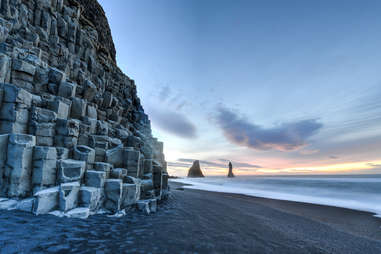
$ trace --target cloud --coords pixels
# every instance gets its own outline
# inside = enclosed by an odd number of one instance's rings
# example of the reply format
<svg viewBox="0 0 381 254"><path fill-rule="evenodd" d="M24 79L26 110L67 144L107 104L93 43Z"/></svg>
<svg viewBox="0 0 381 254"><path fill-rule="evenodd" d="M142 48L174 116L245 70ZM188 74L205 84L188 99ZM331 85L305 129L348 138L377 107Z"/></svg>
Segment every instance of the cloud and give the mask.
<svg viewBox="0 0 381 254"><path fill-rule="evenodd" d="M227 166L223 164L210 161L203 160L199 160L200 163L206 165L206 166L217 167L225 167ZM192 163L197 159L191 159L181 158L177 160L180 162Z"/></svg>
<svg viewBox="0 0 381 254"><path fill-rule="evenodd" d="M233 166L233 167L242 168L262 168L261 166L257 165L250 164L248 163L233 161L225 159L219 159L219 161L220 161L228 163L230 161L232 162Z"/></svg>
<svg viewBox="0 0 381 254"><path fill-rule="evenodd" d="M178 162L167 162L167 166L170 167L179 167L188 168L192 165L191 164Z"/></svg>
<svg viewBox="0 0 381 254"><path fill-rule="evenodd" d="M169 86L167 85L162 87L161 86L160 93L159 91L158 96L159 100L163 102L167 100L169 97L171 93L171 90Z"/></svg>
<svg viewBox="0 0 381 254"><path fill-rule="evenodd" d="M234 112L224 107L220 106L217 109L217 113L215 119L217 124L222 130L225 137L231 142L238 145L247 147L258 150L270 150L272 149L282 151L296 150L305 146L308 138L317 133L322 127L324 126L315 119L310 119L293 122L284 123L270 128L265 128L250 122L246 119L241 117Z"/></svg>
<svg viewBox="0 0 381 254"><path fill-rule="evenodd" d="M208 167L217 167L226 168L228 167L228 163L230 160L223 159L219 159L217 160L221 162L208 161L204 160L199 160L200 163ZM260 166L241 162L231 161L233 165L234 168L243 168L250 169L263 168ZM188 163L192 164L195 159L181 158L177 160L179 161L177 162Z"/></svg>
<svg viewBox="0 0 381 254"><path fill-rule="evenodd" d="M338 159L340 157L332 155L328 157L331 159Z"/></svg>
<svg viewBox="0 0 381 254"><path fill-rule="evenodd" d="M168 110L164 110L157 108L151 107L149 111L151 120L161 129L179 137L186 138L197 138L197 133L195 125L184 115L180 113Z"/></svg>
<svg viewBox="0 0 381 254"><path fill-rule="evenodd" d="M320 150L318 149L302 149L304 150L300 150L299 153L303 155L310 155L315 154L320 152Z"/></svg>
<svg viewBox="0 0 381 254"><path fill-rule="evenodd" d="M368 163L366 164L372 167L381 167L381 164L372 163Z"/></svg>

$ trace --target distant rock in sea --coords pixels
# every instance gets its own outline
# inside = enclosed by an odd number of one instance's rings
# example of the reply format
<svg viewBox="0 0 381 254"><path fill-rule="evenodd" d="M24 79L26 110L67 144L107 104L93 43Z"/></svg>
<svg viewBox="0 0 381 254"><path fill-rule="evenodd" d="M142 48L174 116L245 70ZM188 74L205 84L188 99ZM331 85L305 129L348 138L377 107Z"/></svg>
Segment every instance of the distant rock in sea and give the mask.
<svg viewBox="0 0 381 254"><path fill-rule="evenodd" d="M233 163L229 162L229 168L228 177L231 178L236 176L233 174L233 169L232 164Z"/></svg>
<svg viewBox="0 0 381 254"><path fill-rule="evenodd" d="M204 176L201 170L199 160L195 160L197 161L194 161L192 166L189 170L188 173L188 177L204 177Z"/></svg>

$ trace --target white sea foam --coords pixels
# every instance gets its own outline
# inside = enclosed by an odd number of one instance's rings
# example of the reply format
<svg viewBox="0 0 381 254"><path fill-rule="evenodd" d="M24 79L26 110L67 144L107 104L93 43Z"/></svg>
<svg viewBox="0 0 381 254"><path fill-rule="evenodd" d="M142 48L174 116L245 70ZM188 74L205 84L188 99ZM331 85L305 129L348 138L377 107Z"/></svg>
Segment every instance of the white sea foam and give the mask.
<svg viewBox="0 0 381 254"><path fill-rule="evenodd" d="M234 179L223 177L188 178L172 179L171 181L184 183L189 185L184 186L184 188L195 189L218 192L242 194L251 196L316 204L346 208L374 213L376 217L381 217L381 176L337 176L323 177L319 176L313 177L294 177L296 176L273 177L239 176Z"/></svg>

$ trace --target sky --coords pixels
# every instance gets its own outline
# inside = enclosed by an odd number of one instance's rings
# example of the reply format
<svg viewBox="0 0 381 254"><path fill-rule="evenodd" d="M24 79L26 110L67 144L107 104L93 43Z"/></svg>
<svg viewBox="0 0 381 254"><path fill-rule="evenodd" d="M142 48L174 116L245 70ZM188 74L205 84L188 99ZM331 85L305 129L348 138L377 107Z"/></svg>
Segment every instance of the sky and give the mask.
<svg viewBox="0 0 381 254"><path fill-rule="evenodd" d="M381 20L379 14L381 10L381 1L371 0L326 0L316 1L294 0L207 0L99 0L108 17L117 53L117 62L122 71L135 81L142 104L151 121L153 134L163 142L170 175L185 176L194 159L199 159L205 176L227 174L228 161L232 161L235 174L381 174Z"/></svg>

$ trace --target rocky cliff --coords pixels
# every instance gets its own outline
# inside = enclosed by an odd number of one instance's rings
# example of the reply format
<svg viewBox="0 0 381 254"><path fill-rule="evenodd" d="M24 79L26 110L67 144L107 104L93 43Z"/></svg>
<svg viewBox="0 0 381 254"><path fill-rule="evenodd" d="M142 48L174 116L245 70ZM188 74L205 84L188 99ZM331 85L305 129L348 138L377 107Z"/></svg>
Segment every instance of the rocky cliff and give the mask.
<svg viewBox="0 0 381 254"><path fill-rule="evenodd" d="M0 0L0 208L15 208L41 214L53 212L75 217L85 217L104 208L111 212L117 212L125 208L137 205L141 209L149 211L154 209L157 200L167 196L167 181L166 164L163 153L163 144L152 137L150 122L141 105L137 96L135 82L127 76L115 65L115 50L109 26L103 10L96 0Z"/></svg>

